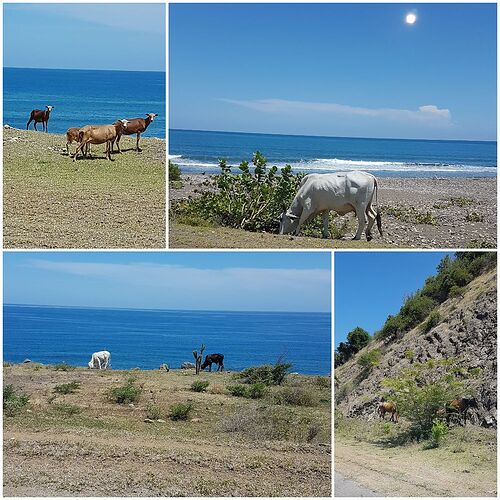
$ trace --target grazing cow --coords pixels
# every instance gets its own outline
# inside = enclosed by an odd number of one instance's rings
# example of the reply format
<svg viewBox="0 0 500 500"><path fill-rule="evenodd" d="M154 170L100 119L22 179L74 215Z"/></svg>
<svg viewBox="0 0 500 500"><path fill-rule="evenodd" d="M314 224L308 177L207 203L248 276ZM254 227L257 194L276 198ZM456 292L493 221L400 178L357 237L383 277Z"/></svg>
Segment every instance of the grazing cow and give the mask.
<svg viewBox="0 0 500 500"><path fill-rule="evenodd" d="M218 366L217 371L223 371L224 369L224 356L223 354L215 353L217 354L213 354L207 355L202 365L201 364L201 369L204 370L207 366L209 367L209 371L211 372L211 368L213 363L216 363Z"/></svg>
<svg viewBox="0 0 500 500"><path fill-rule="evenodd" d="M120 134L116 138L112 145L116 142L117 150L119 154L121 152L119 144L120 139L122 134L125 135L130 135L137 134L136 143L136 149L138 152L142 151L139 146L139 142L141 133L143 133L158 114L154 113L146 113L146 119L142 118L135 118L128 120L128 125L126 129Z"/></svg>
<svg viewBox="0 0 500 500"><path fill-rule="evenodd" d="M69 150L69 146L74 142L78 143L79 139L79 133L80 129L75 127L71 128L69 128L66 133L66 148L68 156L70 155ZM91 152L90 147L91 147L89 142L85 147L84 156L88 156Z"/></svg>
<svg viewBox="0 0 500 500"><path fill-rule="evenodd" d="M119 120L112 125L88 125L79 130L78 140L79 144L73 157L73 161L76 161L78 152L83 151L84 148L91 144L106 144L106 156L111 162L111 154L112 144L116 137L126 129L128 124L128 120Z"/></svg>
<svg viewBox="0 0 500 500"><path fill-rule="evenodd" d="M468 411L472 408L478 408L478 404L476 398L457 398L447 402L445 408L445 412L447 425L449 425L451 420L452 416L458 416L458 418L460 425L466 425ZM461 423L463 418L463 424Z"/></svg>
<svg viewBox="0 0 500 500"><path fill-rule="evenodd" d="M100 351L92 354L92 357L87 366L92 369L107 369L110 364L111 355L109 351Z"/></svg>
<svg viewBox="0 0 500 500"><path fill-rule="evenodd" d="M27 123L26 129L28 130L30 123L34 120L34 128L37 132L36 124L42 122L43 131L48 132L48 121L50 116L50 112L54 109L53 106L48 105L45 110L40 110L36 109L31 111L29 120Z"/></svg>
<svg viewBox="0 0 500 500"><path fill-rule="evenodd" d="M367 241L372 239L371 229L376 220L380 236L383 236L380 212L378 208L378 186L376 178L368 173L355 171L321 174L310 174L304 177L288 210L282 211L279 234L299 233L300 227L309 219L321 212L323 219L323 237L328 238L328 217L331 210L343 215L354 211L358 219L359 227L353 240L359 240L365 228ZM372 202L375 193L377 211L375 211Z"/></svg>
<svg viewBox="0 0 500 500"><path fill-rule="evenodd" d="M389 402L382 402L379 404L378 411L379 417L385 420L385 414L390 412L391 416L390 421L395 422L393 423L398 423L398 413L397 408L395 403Z"/></svg>

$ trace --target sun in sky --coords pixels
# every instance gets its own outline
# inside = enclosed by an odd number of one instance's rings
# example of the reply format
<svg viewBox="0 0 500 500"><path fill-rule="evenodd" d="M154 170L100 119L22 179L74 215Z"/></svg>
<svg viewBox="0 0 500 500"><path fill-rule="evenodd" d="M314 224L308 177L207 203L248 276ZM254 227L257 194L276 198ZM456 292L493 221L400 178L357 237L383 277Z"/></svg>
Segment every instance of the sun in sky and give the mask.
<svg viewBox="0 0 500 500"><path fill-rule="evenodd" d="M406 16L405 20L407 24L413 25L416 22L417 18L416 14L414 13L408 13Z"/></svg>

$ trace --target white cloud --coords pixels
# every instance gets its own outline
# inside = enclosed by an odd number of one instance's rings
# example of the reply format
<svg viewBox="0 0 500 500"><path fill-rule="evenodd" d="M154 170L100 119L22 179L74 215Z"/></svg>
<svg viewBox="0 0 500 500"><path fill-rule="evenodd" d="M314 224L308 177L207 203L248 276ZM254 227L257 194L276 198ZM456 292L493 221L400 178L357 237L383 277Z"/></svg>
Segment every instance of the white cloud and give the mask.
<svg viewBox="0 0 500 500"><path fill-rule="evenodd" d="M218 100L227 103L266 113L292 113L305 111L310 112L357 116L382 119L393 121L409 122L443 126L451 124L451 112L447 109L440 109L434 105L428 105L420 106L417 110L413 110L386 108L367 108L334 103L296 101L277 99L241 100L219 98Z"/></svg>

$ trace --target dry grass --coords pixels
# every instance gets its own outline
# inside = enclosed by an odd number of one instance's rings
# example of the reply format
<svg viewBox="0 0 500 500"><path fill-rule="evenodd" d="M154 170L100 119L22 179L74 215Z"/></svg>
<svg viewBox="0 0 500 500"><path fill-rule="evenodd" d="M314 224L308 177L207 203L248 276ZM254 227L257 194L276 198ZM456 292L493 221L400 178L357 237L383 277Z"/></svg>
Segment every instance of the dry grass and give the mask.
<svg viewBox="0 0 500 500"><path fill-rule="evenodd" d="M159 248L165 246L165 142L152 138L143 139L143 153L137 153L129 149L136 140L125 136L122 141L123 154L115 154L111 163L103 155L104 146L95 146L95 157L74 162L66 156L64 136L60 135L14 129L4 129L4 157L3 161L4 189L4 247L11 248Z"/></svg>

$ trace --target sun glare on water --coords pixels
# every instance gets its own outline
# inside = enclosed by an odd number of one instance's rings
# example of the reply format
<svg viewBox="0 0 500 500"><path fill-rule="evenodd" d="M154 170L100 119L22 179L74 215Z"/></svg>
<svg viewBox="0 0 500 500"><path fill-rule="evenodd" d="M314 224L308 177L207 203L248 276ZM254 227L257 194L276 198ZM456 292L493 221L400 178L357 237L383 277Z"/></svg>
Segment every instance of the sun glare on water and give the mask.
<svg viewBox="0 0 500 500"><path fill-rule="evenodd" d="M410 13L406 15L406 19L405 19L407 24L413 25L416 21L417 20L417 16L413 13Z"/></svg>

